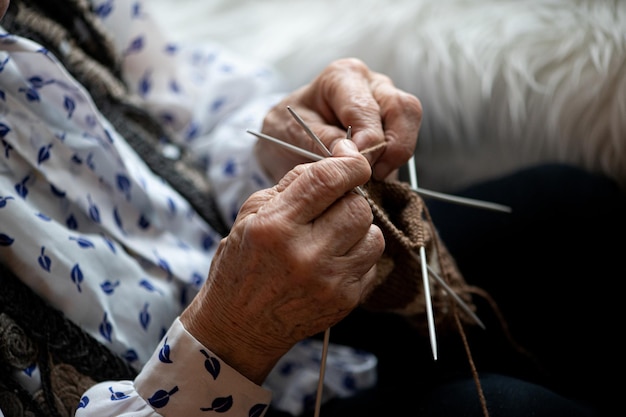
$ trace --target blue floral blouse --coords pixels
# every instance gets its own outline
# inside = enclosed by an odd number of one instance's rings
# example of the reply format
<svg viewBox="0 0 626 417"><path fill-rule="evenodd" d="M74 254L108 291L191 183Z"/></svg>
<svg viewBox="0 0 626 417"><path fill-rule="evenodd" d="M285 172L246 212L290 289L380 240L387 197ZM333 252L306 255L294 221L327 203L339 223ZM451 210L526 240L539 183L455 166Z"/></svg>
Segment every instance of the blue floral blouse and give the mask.
<svg viewBox="0 0 626 417"><path fill-rule="evenodd" d="M0 29L0 261L17 273L35 291L82 328L141 371L136 381L115 381L98 384L86 392L77 408L76 416L204 416L211 410L226 416L263 416L271 399L270 390L250 382L219 359L187 333L177 318L202 285L221 236L202 220L184 198L150 170L112 125L99 112L88 93L45 48L29 40L15 36ZM231 225L242 202L254 191L272 185L253 156L254 139L245 129L260 129L263 116L281 97L282 80L271 68L236 56L217 44L181 45L168 41L139 0L90 0L122 61L123 80L146 110L164 122L179 147L185 147L207 162L206 172L215 190L221 215ZM25 387L38 387L35 364L18 373ZM369 378L360 387L371 383L372 362L365 373ZM284 372L271 380L286 383Z"/></svg>

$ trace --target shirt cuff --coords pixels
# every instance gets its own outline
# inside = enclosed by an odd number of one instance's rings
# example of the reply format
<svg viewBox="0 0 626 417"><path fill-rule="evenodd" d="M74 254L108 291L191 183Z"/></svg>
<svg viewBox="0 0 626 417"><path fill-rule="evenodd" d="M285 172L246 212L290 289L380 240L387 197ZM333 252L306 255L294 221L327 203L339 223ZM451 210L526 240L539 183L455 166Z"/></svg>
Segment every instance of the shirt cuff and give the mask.
<svg viewBox="0 0 626 417"><path fill-rule="evenodd" d="M137 391L160 415L169 416L207 417L206 411L215 411L224 416L263 416L271 400L271 392L249 380L217 357L194 338L183 326L178 317L155 352L134 382Z"/></svg>

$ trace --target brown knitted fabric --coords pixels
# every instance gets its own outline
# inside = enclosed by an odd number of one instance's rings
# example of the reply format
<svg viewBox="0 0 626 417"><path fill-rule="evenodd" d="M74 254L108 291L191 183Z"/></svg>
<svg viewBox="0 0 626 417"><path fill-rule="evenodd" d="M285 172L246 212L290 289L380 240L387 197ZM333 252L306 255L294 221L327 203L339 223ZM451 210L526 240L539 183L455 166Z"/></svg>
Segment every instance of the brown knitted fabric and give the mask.
<svg viewBox="0 0 626 417"><path fill-rule="evenodd" d="M386 242L384 254L378 263L378 284L364 303L364 307L371 310L393 312L407 317L423 334L427 336L426 308L419 255L421 245L425 248L428 265L475 311L469 289L454 260L439 237L422 199L407 183L396 181L379 181L371 180L365 187L374 213L375 223L382 229ZM458 311L461 319L468 323L474 323L472 319L461 310L453 308L454 300L439 283L430 278L431 297L435 320L438 330L445 331L456 327L453 312Z"/></svg>

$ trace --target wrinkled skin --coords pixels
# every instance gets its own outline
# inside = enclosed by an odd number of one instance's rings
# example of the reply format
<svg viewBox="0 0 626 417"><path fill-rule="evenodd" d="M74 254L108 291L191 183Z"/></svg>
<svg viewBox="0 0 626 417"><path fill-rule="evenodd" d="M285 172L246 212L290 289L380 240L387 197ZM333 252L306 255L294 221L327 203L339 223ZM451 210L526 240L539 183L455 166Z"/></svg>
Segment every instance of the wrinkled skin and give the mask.
<svg viewBox="0 0 626 417"><path fill-rule="evenodd" d="M299 165L282 178L275 187L254 193L243 206L229 236L222 240L211 268L208 280L181 319L186 328L204 344L251 380L260 384L275 364L296 342L320 332L341 320L360 303L375 278L375 264L385 248L381 230L372 224L373 216L367 200L351 190L367 181L371 172L368 161L358 151L352 141L342 140L333 149L334 157L314 163Z"/></svg>
<svg viewBox="0 0 626 417"><path fill-rule="evenodd" d="M257 159L278 185L253 194L243 206L228 236L221 241L205 284L181 317L182 325L203 344L252 381L261 384L278 360L295 344L336 324L361 303L373 284L378 260L384 251L385 243L381 230L372 223L373 215L366 199L354 192L354 188L367 182L373 174L378 180L392 175L413 155L422 115L421 104L417 98L395 88L388 77L371 71L358 59L344 59L333 62L311 83L293 92L267 114L262 129L264 133L317 153L321 152L289 112L287 106L295 110L332 152L333 157L311 162L273 143L259 140L255 148ZM385 143L383 147L363 155L362 150ZM345 139L347 126L352 126L352 142Z"/></svg>
<svg viewBox="0 0 626 417"><path fill-rule="evenodd" d="M312 130L329 148L337 138L345 138L347 126L352 126L352 139L361 151L383 143L384 147L372 153L366 154L376 179L386 178L407 162L414 152L422 116L421 102L414 96L396 88L387 76L371 71L364 63L356 59L348 58L334 61L311 83L299 89L287 97L270 111L264 120L262 132L319 154L320 150L286 109L288 105L296 111ZM258 141L256 150L257 157L270 176L277 181L296 164L308 161L288 150L283 149L270 142Z"/></svg>

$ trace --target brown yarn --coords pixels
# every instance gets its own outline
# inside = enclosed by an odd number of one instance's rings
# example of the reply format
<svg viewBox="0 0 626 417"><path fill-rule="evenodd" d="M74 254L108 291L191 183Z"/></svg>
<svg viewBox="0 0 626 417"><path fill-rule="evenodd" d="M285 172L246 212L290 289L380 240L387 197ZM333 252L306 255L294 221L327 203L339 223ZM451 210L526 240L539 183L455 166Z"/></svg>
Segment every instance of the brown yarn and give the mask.
<svg viewBox="0 0 626 417"><path fill-rule="evenodd" d="M364 303L365 308L376 311L388 311L408 317L421 333L427 336L426 317L426 309L420 264L413 254L419 255L419 248L424 246L429 266L438 273L466 304L475 312L475 308L468 287L454 260L439 237L422 198L410 188L409 184L398 181L377 181L373 179L365 186L375 218L374 222L382 229L386 242L385 251L378 264L378 284ZM429 279L431 287L432 305L435 312L435 322L439 330L454 329L454 319L452 313L453 299L440 284ZM468 324L475 323L466 313L458 312L464 323Z"/></svg>
<svg viewBox="0 0 626 417"><path fill-rule="evenodd" d="M473 311L477 310L471 298L474 288L467 285L454 260L444 244L440 239L431 217L421 197L410 188L409 184L398 181L378 181L371 179L365 187L374 216L374 223L380 227L386 240L385 252L377 264L377 275L378 283L364 303L365 308L372 310L393 312L405 316L414 327L425 337L428 333L426 310L426 303L424 294L420 261L412 255L424 246L428 263L445 281L448 285L468 306ZM466 313L459 310L452 298L441 285L428 279L431 286L432 307L434 311L435 324L440 331L450 331L454 329L460 334L467 355L470 368L477 388L479 399L484 416L489 417L487 404L463 325L476 324Z"/></svg>

